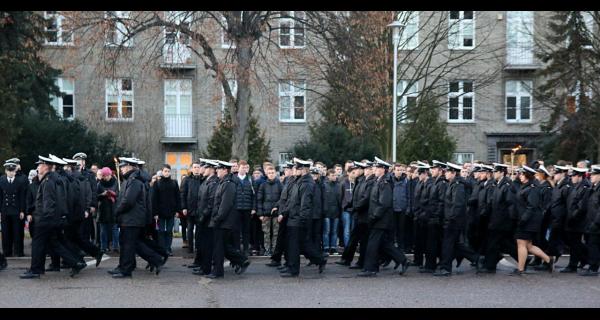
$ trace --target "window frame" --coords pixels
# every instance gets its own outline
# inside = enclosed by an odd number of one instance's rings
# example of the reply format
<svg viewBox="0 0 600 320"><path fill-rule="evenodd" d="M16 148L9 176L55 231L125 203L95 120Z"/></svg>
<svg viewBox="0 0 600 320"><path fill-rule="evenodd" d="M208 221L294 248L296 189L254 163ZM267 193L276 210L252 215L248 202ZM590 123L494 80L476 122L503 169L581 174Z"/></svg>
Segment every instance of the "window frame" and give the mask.
<svg viewBox="0 0 600 320"><path fill-rule="evenodd" d="M72 78L56 77L55 82L56 86L59 87L61 94L60 96L55 96L51 95L51 99L56 98L57 104L55 107L53 104L53 107L61 119L72 120L76 119L75 118L75 80ZM64 117L64 111L63 94L70 94L72 97L72 117ZM63 84L65 80L72 82L72 90L65 90Z"/></svg>
<svg viewBox="0 0 600 320"><path fill-rule="evenodd" d="M129 77L129 78L124 77L122 78L105 78L105 101L104 105L105 111L105 121L124 122L130 122L134 121L135 117L135 99L134 92L135 94L134 82L133 78ZM131 81L131 118L123 118L122 113L123 105L122 107L123 97L123 93L126 90L122 90L122 81L128 79ZM113 81L118 81L117 97L118 105L117 109L119 116L119 118L109 117L109 108L108 104L109 88Z"/></svg>
<svg viewBox="0 0 600 320"><path fill-rule="evenodd" d="M189 166L193 163L194 159L192 151L166 151L164 154L164 163L171 165L171 178L173 178L175 174L176 179L174 179L177 183L180 188L181 186L183 176L189 173ZM191 163L188 165L182 163L181 159L183 154L186 154L190 156ZM176 158L176 163L169 163L168 158L168 154L174 154ZM180 172L181 170L186 170L185 174Z"/></svg>
<svg viewBox="0 0 600 320"><path fill-rule="evenodd" d="M280 166L284 164L287 161L291 161L293 157L293 153L291 152L279 152L278 157L279 164ZM287 156L287 158L282 158L282 156Z"/></svg>
<svg viewBox="0 0 600 320"><path fill-rule="evenodd" d="M47 13L50 11L44 11L44 19L47 20L52 19L56 19L56 24L57 42L50 42L46 36L44 40L44 44L50 46L74 46L74 33L75 32L71 31L71 39L68 43L63 41L63 34L65 31L63 27L64 23L63 20L65 20L65 16L61 14L57 11L52 14ZM47 23L44 27L44 32L47 33L49 32Z"/></svg>
<svg viewBox="0 0 600 320"><path fill-rule="evenodd" d="M114 11L115 17L110 16L108 13L110 11L105 11L104 14L106 20L113 20L109 23L114 23L114 27L118 42L116 43L109 41L108 34L109 31L107 29L107 34L105 36L104 46L109 47L121 47L130 48L134 46L133 38L131 37L127 39L124 43L123 40L126 35L121 32L119 26L123 29L128 30L124 23L117 20L118 19L125 20L129 19L131 15L131 11Z"/></svg>
<svg viewBox="0 0 600 320"><path fill-rule="evenodd" d="M473 163L474 156L474 152L455 152L452 155L453 162L459 164L469 163ZM471 160L467 162L463 161L465 155L468 155L471 159ZM462 161L457 161L459 160L459 155L461 160Z"/></svg>
<svg viewBox="0 0 600 320"><path fill-rule="evenodd" d="M306 80L302 79L283 79L278 82L278 87L279 107L278 105L279 122L286 123L306 123L307 107ZM294 119L294 97L301 96L304 98L303 113L303 119ZM282 119L282 97L289 98L290 102L290 119ZM298 89L298 88L295 84L301 81L303 85L302 94L296 94ZM282 91L282 85L285 81L290 88L296 88L291 91Z"/></svg>
<svg viewBox="0 0 600 320"><path fill-rule="evenodd" d="M505 122L510 123L532 123L533 113L533 97L531 91L533 87L533 80L528 79L524 80L505 80ZM529 97L529 119L522 119L521 98L524 97ZM516 98L515 113L515 119L508 119L508 97L512 97ZM509 82L515 82L517 90L513 92L509 92L508 89ZM527 89L527 83L529 83L529 89ZM525 89L522 87L525 86Z"/></svg>
<svg viewBox="0 0 600 320"><path fill-rule="evenodd" d="M297 11L290 11L290 17L284 17L282 13L278 19L278 44L280 49L304 49L306 46L306 39L307 35L306 34L307 28L300 22L295 20ZM290 45L281 45L281 32L282 30L281 25L286 22L289 23L289 41ZM303 41L303 45L296 45L296 24L301 24L303 31L302 35L304 39ZM306 16L306 12L302 11L298 11L303 13L305 20Z"/></svg>
<svg viewBox="0 0 600 320"><path fill-rule="evenodd" d="M472 46L464 46L464 41L465 37L464 30L464 26L466 22L464 18L464 11L459 11L459 19L450 19L450 11L448 11L449 30L448 35L448 49L453 50L473 50L476 46L476 11L472 11L473 13L473 18L468 20L472 25L472 31L473 29L472 38ZM456 36L459 41L460 45L455 47L450 40L451 34L451 29L453 24L457 24L458 32Z"/></svg>
<svg viewBox="0 0 600 320"><path fill-rule="evenodd" d="M413 50L417 48L420 44L419 37L419 22L420 11L413 11L409 12L405 11L401 11L397 16L397 20L404 21L402 14L409 14L409 16L406 20L406 26L402 30L400 37L400 41L398 46L398 50ZM416 30L410 36L407 32L407 28L410 23L416 25Z"/></svg>
<svg viewBox="0 0 600 320"><path fill-rule="evenodd" d="M461 79L461 80L448 81L448 102L447 123L475 123L475 83L473 80L469 80ZM455 97L458 98L458 119L450 119L450 99ZM472 102L472 107L471 105L472 113L472 118L465 120L464 117L464 101L463 103L465 97L470 97ZM459 82L459 92L450 92L450 86L452 82ZM464 92L464 82L472 82L472 91L467 93Z"/></svg>
<svg viewBox="0 0 600 320"><path fill-rule="evenodd" d="M402 79L397 82L402 85L403 90L397 90L398 108L398 112L400 115L404 113L405 117L398 122L403 123L410 123L414 120L410 120L406 114L406 109L408 105L408 98L416 98L418 104L419 91L418 86L418 81L413 82L411 87L407 91L406 87L411 80ZM414 88L414 91L411 90Z"/></svg>

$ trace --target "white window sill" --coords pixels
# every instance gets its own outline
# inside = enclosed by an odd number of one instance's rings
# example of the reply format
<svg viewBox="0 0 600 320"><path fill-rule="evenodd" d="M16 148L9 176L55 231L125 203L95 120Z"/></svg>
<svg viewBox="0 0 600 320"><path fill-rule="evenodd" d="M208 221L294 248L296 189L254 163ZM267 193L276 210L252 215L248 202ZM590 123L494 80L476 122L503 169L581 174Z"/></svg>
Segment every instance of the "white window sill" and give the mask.
<svg viewBox="0 0 600 320"><path fill-rule="evenodd" d="M474 45L473 47L448 47L449 50L472 50L474 49Z"/></svg>
<svg viewBox="0 0 600 320"><path fill-rule="evenodd" d="M447 123L452 124L473 124L476 122L473 120L447 120Z"/></svg>
<svg viewBox="0 0 600 320"><path fill-rule="evenodd" d="M280 49L303 49L306 47L304 46L285 46L279 45Z"/></svg>
<svg viewBox="0 0 600 320"><path fill-rule="evenodd" d="M288 124L305 124L306 122L306 120L305 119L293 120L289 120L279 119L280 124L281 123Z"/></svg>
<svg viewBox="0 0 600 320"><path fill-rule="evenodd" d="M108 122L133 122L134 120L134 118L106 118L104 119Z"/></svg>
<svg viewBox="0 0 600 320"><path fill-rule="evenodd" d="M505 119L505 122L508 124L531 124L532 122L532 120L509 120Z"/></svg>
<svg viewBox="0 0 600 320"><path fill-rule="evenodd" d="M47 42L49 43L44 43L44 46L53 47L75 47L74 43L69 43L51 42Z"/></svg>

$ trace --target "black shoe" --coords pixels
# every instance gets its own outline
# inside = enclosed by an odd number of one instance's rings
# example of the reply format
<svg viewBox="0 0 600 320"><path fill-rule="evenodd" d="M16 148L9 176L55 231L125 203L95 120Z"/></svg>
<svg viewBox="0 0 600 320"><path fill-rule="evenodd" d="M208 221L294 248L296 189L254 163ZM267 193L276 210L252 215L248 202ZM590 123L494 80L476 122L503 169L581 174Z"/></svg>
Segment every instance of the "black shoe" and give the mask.
<svg viewBox="0 0 600 320"><path fill-rule="evenodd" d="M103 252L101 251L99 251L95 258L96 258L96 266L97 268L100 264L103 256Z"/></svg>
<svg viewBox="0 0 600 320"><path fill-rule="evenodd" d="M534 258L528 265L529 266L535 267L540 265L542 264L542 260L538 257Z"/></svg>
<svg viewBox="0 0 600 320"><path fill-rule="evenodd" d="M211 273L211 274L206 275L205 278L214 279L222 278L225 276L221 275L216 275Z"/></svg>
<svg viewBox="0 0 600 320"><path fill-rule="evenodd" d="M109 270L106 272L112 275L116 275L115 274L121 273L120 269L116 268L112 270Z"/></svg>
<svg viewBox="0 0 600 320"><path fill-rule="evenodd" d="M351 266L350 265L349 269L361 269L364 267L357 264L355 264Z"/></svg>
<svg viewBox="0 0 600 320"><path fill-rule="evenodd" d="M127 274L120 272L114 274L113 273L112 278L118 279L127 278L131 278L132 276L131 274Z"/></svg>
<svg viewBox="0 0 600 320"><path fill-rule="evenodd" d="M40 278L40 274L37 274L30 271L32 270L29 270L23 274L19 276L22 279L38 279Z"/></svg>
<svg viewBox="0 0 600 320"><path fill-rule="evenodd" d="M3 270L7 268L7 263L6 259L3 259L0 263L0 270Z"/></svg>
<svg viewBox="0 0 600 320"><path fill-rule="evenodd" d="M405 273L407 270L409 266L409 264L408 260L405 260L402 264L402 268L399 272L400 275L406 274Z"/></svg>
<svg viewBox="0 0 600 320"><path fill-rule="evenodd" d="M60 272L60 267L56 267L56 266L49 265L45 270L45 272Z"/></svg>
<svg viewBox="0 0 600 320"><path fill-rule="evenodd" d="M192 274L202 276L208 275L206 274L200 269L196 269L194 270L193 270Z"/></svg>
<svg viewBox="0 0 600 320"><path fill-rule="evenodd" d="M525 272L524 270L523 270L514 269L511 273L508 274L511 276L521 276L526 273Z"/></svg>
<svg viewBox="0 0 600 320"><path fill-rule="evenodd" d="M534 270L537 271L548 271L550 268L549 264L544 262L544 263L541 264L534 267Z"/></svg>
<svg viewBox="0 0 600 320"><path fill-rule="evenodd" d="M193 263L189 265L187 265L187 268L197 268L201 267L200 265Z"/></svg>
<svg viewBox="0 0 600 320"><path fill-rule="evenodd" d="M561 273L577 273L577 269L573 267L569 266L568 266L564 268L559 271Z"/></svg>
<svg viewBox="0 0 600 320"><path fill-rule="evenodd" d="M281 269L278 271L283 274L284 273L289 273L289 268L285 267L287 268Z"/></svg>
<svg viewBox="0 0 600 320"><path fill-rule="evenodd" d="M432 274L436 271L435 270L426 268L422 268L417 272L422 273L428 273Z"/></svg>
<svg viewBox="0 0 600 320"><path fill-rule="evenodd" d="M279 266L278 265L277 270L281 271L279 270L287 269L287 265L284 264Z"/></svg>
<svg viewBox="0 0 600 320"><path fill-rule="evenodd" d="M334 263L339 265L346 266L350 266L351 264L351 263L341 260L339 261L335 261Z"/></svg>
<svg viewBox="0 0 600 320"><path fill-rule="evenodd" d="M495 274L496 272L496 270L493 270L485 268L481 268L475 273L480 274Z"/></svg>
<svg viewBox="0 0 600 320"><path fill-rule="evenodd" d="M327 261L325 258L324 260L318 267L318 273L321 274L324 270L326 266L327 262Z"/></svg>
<svg viewBox="0 0 600 320"><path fill-rule="evenodd" d="M599 272L597 271L593 271L589 269L588 269L585 271L577 274L580 276L598 276L599 274Z"/></svg>
<svg viewBox="0 0 600 320"><path fill-rule="evenodd" d="M441 269L433 273L434 276L438 276L439 277L443 276L447 277L451 275L452 274L451 272L444 269Z"/></svg>
<svg viewBox="0 0 600 320"><path fill-rule="evenodd" d="M272 261L266 264L266 266L271 267L277 267L281 266L281 262L276 261L272 260Z"/></svg>
<svg viewBox="0 0 600 320"><path fill-rule="evenodd" d="M242 265L238 268L236 268L235 273L239 275L243 274L246 270L250 264L250 262L251 261L247 260L246 261L242 263Z"/></svg>
<svg viewBox="0 0 600 320"><path fill-rule="evenodd" d="M280 274L280 277L285 278L294 278L300 276L297 274L293 274L289 272L285 272L285 273Z"/></svg>
<svg viewBox="0 0 600 320"><path fill-rule="evenodd" d="M158 265L154 266L154 269L155 275L160 275L158 274L162 271L162 267L164 266L164 264L162 265Z"/></svg>
<svg viewBox="0 0 600 320"><path fill-rule="evenodd" d="M360 277L374 277L378 274L376 272L368 271L362 271L355 276Z"/></svg>
<svg viewBox="0 0 600 320"><path fill-rule="evenodd" d="M461 264L464 259L463 257L460 257L456 259L457 263L456 261L456 266L457 270L459 268Z"/></svg>
<svg viewBox="0 0 600 320"><path fill-rule="evenodd" d="M87 264L85 263L80 262L71 268L70 277L72 277L72 278L76 275L82 270L87 267Z"/></svg>
<svg viewBox="0 0 600 320"><path fill-rule="evenodd" d="M547 264L549 268L548 269L549 272L552 273L555 271L555 261L554 257L550 257L550 260L548 264Z"/></svg>

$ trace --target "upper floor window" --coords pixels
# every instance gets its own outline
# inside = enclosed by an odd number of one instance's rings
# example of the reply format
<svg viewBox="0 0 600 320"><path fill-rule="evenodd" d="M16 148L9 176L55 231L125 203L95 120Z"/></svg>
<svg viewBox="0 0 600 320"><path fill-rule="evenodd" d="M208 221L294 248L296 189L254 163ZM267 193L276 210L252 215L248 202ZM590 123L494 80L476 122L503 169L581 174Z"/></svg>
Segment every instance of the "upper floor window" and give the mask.
<svg viewBox="0 0 600 320"><path fill-rule="evenodd" d="M225 120L225 111L227 108L227 101L223 87L221 87L222 95L222 103L221 108L222 116L222 120ZM234 98L235 99L237 95L237 81L234 79L227 79L231 91Z"/></svg>
<svg viewBox="0 0 600 320"><path fill-rule="evenodd" d="M127 21L130 16L130 11L106 11L105 16L107 21L106 36L106 45L109 46L126 46L124 47L132 46L132 41L130 33L127 25Z"/></svg>
<svg viewBox="0 0 600 320"><path fill-rule="evenodd" d="M399 13L397 20L405 24L405 26L402 31L400 39L399 48L401 50L410 50L414 49L418 46L419 42L418 32L419 30L419 11L403 11Z"/></svg>
<svg viewBox="0 0 600 320"><path fill-rule="evenodd" d="M418 82L414 81L412 84L410 80L401 80L398 82L397 93L399 98L398 102L399 106L399 120L404 123L409 121L413 115L413 111L417 104L418 90Z"/></svg>
<svg viewBox="0 0 600 320"><path fill-rule="evenodd" d="M586 85L582 85L580 81L577 81L574 87L571 92L567 97L567 113L573 113L579 111L580 105L583 104L589 103L592 97L592 88Z"/></svg>
<svg viewBox="0 0 600 320"><path fill-rule="evenodd" d="M449 11L449 16L448 49L473 49L475 41L475 26L474 11Z"/></svg>
<svg viewBox="0 0 600 320"><path fill-rule="evenodd" d="M73 44L73 32L69 30L68 25L64 16L55 11L45 11L44 14L46 21L45 31L46 35L45 44L54 45L69 45Z"/></svg>
<svg viewBox="0 0 600 320"><path fill-rule="evenodd" d="M51 104L54 108L59 116L64 119L74 119L74 80L65 78L56 78L55 83L59 88L62 96L51 96Z"/></svg>
<svg viewBox="0 0 600 320"><path fill-rule="evenodd" d="M122 78L118 79L106 79L106 118L110 120L133 120L133 115L134 99L132 78Z"/></svg>
<svg viewBox="0 0 600 320"><path fill-rule="evenodd" d="M459 81L453 81L449 83L449 92L448 97L449 101L448 112L448 122L472 122L474 118L474 98L473 81L467 80L461 80Z"/></svg>
<svg viewBox="0 0 600 320"><path fill-rule="evenodd" d="M460 152L458 153L453 153L453 162L459 164L470 163L474 162L473 161L474 154L470 152Z"/></svg>
<svg viewBox="0 0 600 320"><path fill-rule="evenodd" d="M306 88L306 82L303 80L281 80L279 84L279 120L283 122L305 122L306 120L305 106Z"/></svg>
<svg viewBox="0 0 600 320"><path fill-rule="evenodd" d="M301 21L305 19L305 11L282 11L281 16L279 19L279 44L280 48L303 48L305 45L305 26Z"/></svg>
<svg viewBox="0 0 600 320"><path fill-rule="evenodd" d="M235 44L231 36L230 31L229 24L225 16L221 16L221 47L224 48L235 48ZM240 21L243 21L243 12L245 11L240 11Z"/></svg>
<svg viewBox="0 0 600 320"><path fill-rule="evenodd" d="M511 80L506 82L506 122L531 122L532 108L532 98L531 93L532 85L532 81L527 81Z"/></svg>

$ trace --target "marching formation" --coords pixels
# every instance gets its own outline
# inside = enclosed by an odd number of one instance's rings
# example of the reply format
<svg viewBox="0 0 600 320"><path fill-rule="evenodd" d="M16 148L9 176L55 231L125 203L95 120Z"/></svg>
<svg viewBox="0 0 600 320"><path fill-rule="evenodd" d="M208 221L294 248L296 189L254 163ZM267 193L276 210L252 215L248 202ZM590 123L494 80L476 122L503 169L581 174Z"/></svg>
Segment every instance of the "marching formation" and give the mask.
<svg viewBox="0 0 600 320"><path fill-rule="evenodd" d="M0 270L7 267L6 256L23 256L24 225L27 221L32 240L31 267L19 277L24 279L39 278L44 273L70 268L71 278L88 266L83 257L92 256L97 268L108 250L110 237L113 250L119 254L119 266L107 272L114 278L129 278L136 268L136 255L147 262L146 269L158 275L172 253L174 217L182 221L184 244L193 255L192 274L214 279L224 277L224 260L228 259L236 274L243 274L250 265L249 254L270 256L269 267L277 267L281 277L298 277L302 254L322 273L330 257L341 254L336 264L356 269L359 277L373 277L393 261L393 272L402 276L410 266L418 267L418 272L448 277L466 258L479 274L494 273L504 254L510 255L519 265L510 275L522 275L529 266L539 271L553 272L556 261L565 253L570 253L568 264L560 273L578 273L583 276L597 276L600 263L600 166L581 162L575 167L563 161L551 166L539 161L518 168L500 163L467 163L462 165L434 160L391 164L379 159L347 162L328 170L323 163L297 159L284 163L280 175L273 164L266 162L250 176L247 161L200 159L192 164L180 187L166 164L154 177L144 170L144 160L120 156L115 175L108 167L94 172L86 168L86 154L77 152L71 159L42 155L28 178L21 172L18 158L8 159L4 165L6 174L0 178L0 191L3 253L0 257ZM85 230L92 215L98 215L101 245L94 243ZM404 253L414 253L411 262ZM46 267L47 254L52 262ZM352 263L358 250L358 260Z"/></svg>

